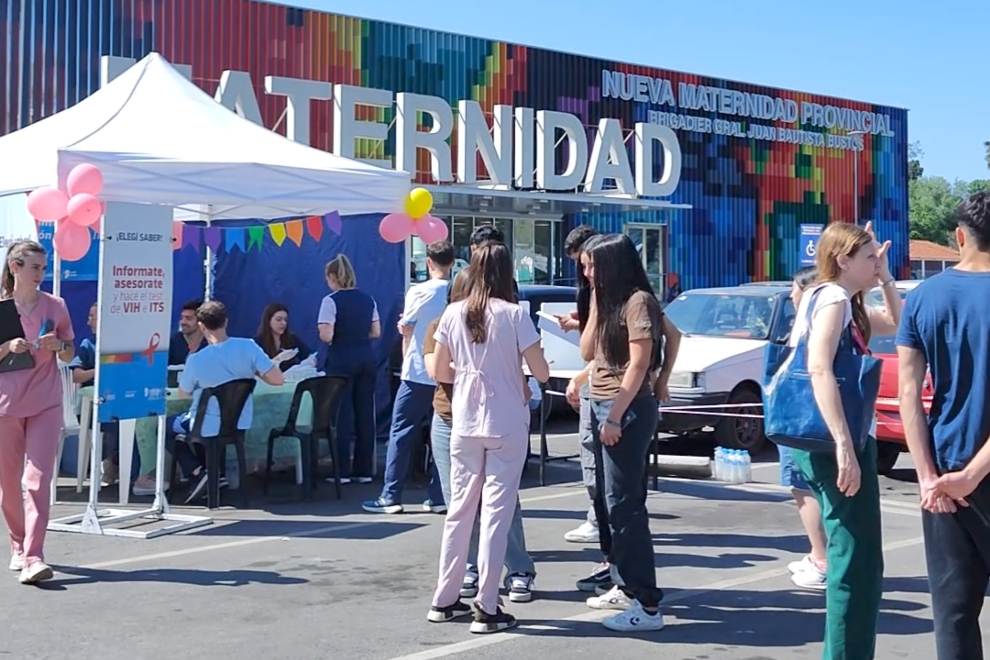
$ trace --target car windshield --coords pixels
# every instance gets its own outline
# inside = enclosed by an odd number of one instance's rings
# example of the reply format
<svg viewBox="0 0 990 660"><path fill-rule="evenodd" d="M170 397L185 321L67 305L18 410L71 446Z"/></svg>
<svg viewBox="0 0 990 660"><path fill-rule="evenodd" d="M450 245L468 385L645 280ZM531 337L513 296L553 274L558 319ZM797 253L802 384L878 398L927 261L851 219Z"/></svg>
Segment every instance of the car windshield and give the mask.
<svg viewBox="0 0 990 660"><path fill-rule="evenodd" d="M865 294L864 299L865 304L869 307L881 309L884 307L884 303L882 291L881 287L876 287ZM897 290L903 300L905 299L909 291L908 289L900 288L900 286Z"/></svg>
<svg viewBox="0 0 990 660"><path fill-rule="evenodd" d="M777 297L770 295L744 295L729 293L714 293L688 292L681 295L667 306L664 311L667 316L683 334L692 335L757 339L767 339L773 318L774 309L777 303Z"/></svg>

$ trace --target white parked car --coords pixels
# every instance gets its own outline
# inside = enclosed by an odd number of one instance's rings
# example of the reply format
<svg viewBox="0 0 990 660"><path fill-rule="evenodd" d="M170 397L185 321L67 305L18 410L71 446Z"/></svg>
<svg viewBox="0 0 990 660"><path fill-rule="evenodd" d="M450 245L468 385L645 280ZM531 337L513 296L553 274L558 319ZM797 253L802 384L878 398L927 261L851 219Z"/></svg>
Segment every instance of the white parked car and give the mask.
<svg viewBox="0 0 990 660"><path fill-rule="evenodd" d="M870 291L866 296L865 301L866 305L879 308L883 308L883 299L881 287L878 286ZM924 280L901 280L895 282L895 286L903 299L907 294L921 284Z"/></svg>
<svg viewBox="0 0 990 660"><path fill-rule="evenodd" d="M786 342L796 312L788 296L792 286L787 283L763 283L733 287L691 290L680 295L665 308L664 312L684 335L670 381L671 401L663 405L669 407L732 404L754 404L724 410L738 414L762 415L762 377L766 344L770 342ZM694 433L713 426L717 445L758 452L766 442L762 418L720 417L707 414L671 411L662 415L659 430L674 434Z"/></svg>

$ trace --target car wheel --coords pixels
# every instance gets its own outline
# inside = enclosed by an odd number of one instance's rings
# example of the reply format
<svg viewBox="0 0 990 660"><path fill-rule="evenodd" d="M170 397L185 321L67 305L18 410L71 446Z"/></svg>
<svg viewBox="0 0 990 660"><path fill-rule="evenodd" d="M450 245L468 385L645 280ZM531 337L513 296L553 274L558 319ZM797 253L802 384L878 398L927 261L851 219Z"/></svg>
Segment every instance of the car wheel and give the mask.
<svg viewBox="0 0 990 660"><path fill-rule="evenodd" d="M715 426L715 437L717 445L729 448L746 450L753 456L759 453L766 443L766 437L764 431L762 401L760 394L746 387L741 387L732 392L728 400L728 404L754 404L750 406L740 406L731 408L727 412L735 414L755 415L760 417L725 417Z"/></svg>
<svg viewBox="0 0 990 660"><path fill-rule="evenodd" d="M901 453L901 446L895 443L881 441L877 441L877 468L878 474L886 476L890 474L894 467Z"/></svg>

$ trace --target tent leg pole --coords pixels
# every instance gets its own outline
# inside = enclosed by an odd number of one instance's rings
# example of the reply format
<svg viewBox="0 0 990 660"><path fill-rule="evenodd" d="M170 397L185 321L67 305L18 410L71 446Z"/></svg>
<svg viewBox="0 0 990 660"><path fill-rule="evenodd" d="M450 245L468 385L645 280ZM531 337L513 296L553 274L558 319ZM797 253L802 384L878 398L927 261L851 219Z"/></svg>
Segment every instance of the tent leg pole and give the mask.
<svg viewBox="0 0 990 660"><path fill-rule="evenodd" d="M52 295L56 297L61 297L61 259L56 251L53 258L53 274Z"/></svg>

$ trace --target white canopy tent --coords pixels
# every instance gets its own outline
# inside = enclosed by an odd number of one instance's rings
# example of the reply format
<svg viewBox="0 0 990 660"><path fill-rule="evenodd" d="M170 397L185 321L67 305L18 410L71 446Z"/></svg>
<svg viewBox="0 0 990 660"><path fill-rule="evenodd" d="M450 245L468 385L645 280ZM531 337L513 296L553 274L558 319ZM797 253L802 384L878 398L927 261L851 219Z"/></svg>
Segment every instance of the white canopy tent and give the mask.
<svg viewBox="0 0 990 660"><path fill-rule="evenodd" d="M180 217L213 222L238 218L269 220L294 216L324 215L335 210L340 216L389 213L402 209L411 185L408 173L375 167L293 142L228 110L181 75L160 55L154 52L86 99L55 115L0 138L0 197L16 196L44 186L63 185L70 170L80 163L92 163L101 169L105 183L100 198L105 201L172 207ZM142 534L128 530L113 530L116 535L152 536L198 525L210 519L169 514L162 486L164 420L159 419L158 482L155 504L149 510L96 512L99 478L92 479L87 514L51 521L50 529L110 534L100 522L121 522L146 517L180 521L180 525ZM128 475L135 421L121 420L121 468ZM98 474L102 451L99 442L92 442L91 474ZM54 284L57 292L60 277L57 254ZM94 420L92 431L95 438L99 426Z"/></svg>
<svg viewBox="0 0 990 660"><path fill-rule="evenodd" d="M204 221L240 218L272 219L300 215L321 215L334 210L342 216L400 211L411 185L408 173L371 166L297 143L252 122L225 108L178 72L160 54L152 53L95 93L66 110L0 138L0 196L62 183L73 166L89 162L101 168L105 182L101 198L108 201L166 205L193 212Z"/></svg>

